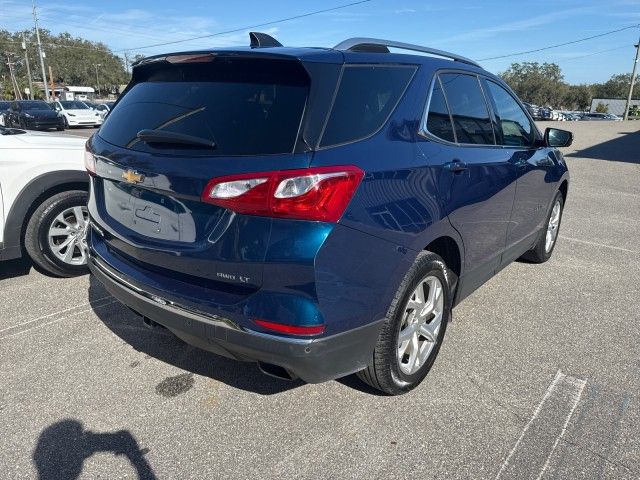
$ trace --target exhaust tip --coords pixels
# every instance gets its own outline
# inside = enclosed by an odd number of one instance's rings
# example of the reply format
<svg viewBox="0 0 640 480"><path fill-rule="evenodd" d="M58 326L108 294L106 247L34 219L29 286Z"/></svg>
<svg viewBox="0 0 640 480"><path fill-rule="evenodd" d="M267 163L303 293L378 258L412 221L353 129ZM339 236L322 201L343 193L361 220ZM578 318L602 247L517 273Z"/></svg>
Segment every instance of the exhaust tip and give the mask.
<svg viewBox="0 0 640 480"><path fill-rule="evenodd" d="M143 316L143 323L147 328L152 329L165 329L166 327L148 318Z"/></svg>
<svg viewBox="0 0 640 480"><path fill-rule="evenodd" d="M262 362L258 362L258 367L263 374L280 379L290 381L297 379L298 378L283 367L276 365L268 363Z"/></svg>

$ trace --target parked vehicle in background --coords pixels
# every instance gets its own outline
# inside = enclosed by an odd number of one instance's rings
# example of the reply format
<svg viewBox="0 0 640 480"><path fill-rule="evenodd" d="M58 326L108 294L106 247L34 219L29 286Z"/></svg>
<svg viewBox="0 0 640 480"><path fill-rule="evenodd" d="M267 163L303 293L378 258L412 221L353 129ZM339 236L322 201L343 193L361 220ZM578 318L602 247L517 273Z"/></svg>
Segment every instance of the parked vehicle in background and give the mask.
<svg viewBox="0 0 640 480"><path fill-rule="evenodd" d="M579 120L581 115L577 114L574 112L561 112L564 117L565 120L568 121L575 121Z"/></svg>
<svg viewBox="0 0 640 480"><path fill-rule="evenodd" d="M86 207L88 182L83 160L85 139L67 136L56 136L14 128L0 127L0 260L16 259L25 254L41 269L58 276L71 276L86 272L86 231L88 216Z"/></svg>
<svg viewBox="0 0 640 480"><path fill-rule="evenodd" d="M46 102L39 100L22 100L20 101L13 101L8 112L5 116L5 120L6 126L25 129L50 129L54 128L60 131L64 130L64 118L51 108Z"/></svg>
<svg viewBox="0 0 640 480"><path fill-rule="evenodd" d="M69 127L80 126L92 126L96 128L102 124L103 120L99 112L95 111L82 101L78 100L69 101L65 100L61 100L53 102L53 108L63 116L65 122L65 126Z"/></svg>
<svg viewBox="0 0 640 480"><path fill-rule="evenodd" d="M97 104L96 109L101 115L104 120L106 116L110 111L113 106L114 102L106 102L108 103Z"/></svg>
<svg viewBox="0 0 640 480"><path fill-rule="evenodd" d="M605 113L586 113L582 116L581 120L586 121L622 121L623 119L613 114Z"/></svg>
<svg viewBox="0 0 640 480"><path fill-rule="evenodd" d="M548 261L554 249L569 181L567 167L557 147L571 144L571 132L548 128L543 136L513 92L502 80L464 57L423 47L372 39L348 39L332 49L286 48L267 35L252 33L254 48L233 48L151 57L134 67L132 81L101 129L87 142L86 165L93 179L89 207L92 228L89 234L90 269L115 297L143 316L149 324L161 324L189 343L239 360L256 361L268 374L319 382L357 372L364 381L388 394L402 394L418 385L433 365L453 307L505 266L520 256L537 263ZM450 58L391 53L388 48L416 50Z"/></svg>
<svg viewBox="0 0 640 480"><path fill-rule="evenodd" d="M538 111L539 119L542 120L553 120L553 117L552 110L544 107L540 107Z"/></svg>
<svg viewBox="0 0 640 480"><path fill-rule="evenodd" d="M6 122L6 115L7 115L11 105L11 101L8 101L0 100L0 126L5 126Z"/></svg>
<svg viewBox="0 0 640 480"><path fill-rule="evenodd" d="M534 120L538 120L540 119L539 112L539 107L535 105L527 103L528 102L522 102L525 107L530 115Z"/></svg>

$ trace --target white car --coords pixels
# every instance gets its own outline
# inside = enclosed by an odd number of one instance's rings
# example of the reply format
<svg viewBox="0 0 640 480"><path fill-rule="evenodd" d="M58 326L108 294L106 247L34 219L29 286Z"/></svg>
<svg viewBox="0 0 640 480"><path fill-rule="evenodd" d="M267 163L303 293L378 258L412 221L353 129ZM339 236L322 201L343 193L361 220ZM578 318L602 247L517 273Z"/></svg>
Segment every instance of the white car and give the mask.
<svg viewBox="0 0 640 480"><path fill-rule="evenodd" d="M82 126L88 126L99 127L103 121L103 117L96 111L87 106L84 102L76 100L70 101L61 100L53 102L53 108L65 117L65 127Z"/></svg>
<svg viewBox="0 0 640 480"><path fill-rule="evenodd" d="M88 177L84 165L84 138L68 136L55 136L47 133L31 132L15 128L0 127L0 260L15 259L27 254L37 267L51 274L59 276L71 276L86 273L86 230L88 223L87 199Z"/></svg>

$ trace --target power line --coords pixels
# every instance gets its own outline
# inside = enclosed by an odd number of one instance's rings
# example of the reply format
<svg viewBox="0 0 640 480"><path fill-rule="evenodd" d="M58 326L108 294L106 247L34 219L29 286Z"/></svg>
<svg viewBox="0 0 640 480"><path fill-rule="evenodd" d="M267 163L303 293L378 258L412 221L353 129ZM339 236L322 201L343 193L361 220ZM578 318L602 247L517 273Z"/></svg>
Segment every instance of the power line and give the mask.
<svg viewBox="0 0 640 480"><path fill-rule="evenodd" d="M633 25L610 31L604 33L583 38L571 41L549 46L531 50L518 52L492 57L483 58L477 61L485 61L505 58L527 54L534 53L559 47L574 44L588 40L601 37L626 30L634 28L640 27L640 24L635 24Z"/></svg>
<svg viewBox="0 0 640 480"><path fill-rule="evenodd" d="M630 45L623 45L625 46L621 46L613 48L587 54L578 56L570 57L563 59L562 62L579 59L589 57L600 54L609 52L623 49L627 49Z"/></svg>
<svg viewBox="0 0 640 480"><path fill-rule="evenodd" d="M233 33L235 33L250 29L273 25L275 24L329 12L369 2L373 0L361 0L359 1L353 2L330 8L309 12L263 23L251 25L206 35L192 37L187 39L166 42L149 45L118 50L119 52L144 49L181 43Z"/></svg>
<svg viewBox="0 0 640 480"><path fill-rule="evenodd" d="M361 0L329 8L318 10L254 25L246 26L224 31L172 41L164 42L155 44L136 47L130 47L118 50L111 50L114 52L127 52L156 47L188 42L227 34L240 32L245 30L252 29L298 19L329 12L357 5L371 2L372 0ZM94 46L83 46L67 45L50 42L44 42L41 44L56 47L94 50L100 47ZM10 41L6 43L20 43Z"/></svg>

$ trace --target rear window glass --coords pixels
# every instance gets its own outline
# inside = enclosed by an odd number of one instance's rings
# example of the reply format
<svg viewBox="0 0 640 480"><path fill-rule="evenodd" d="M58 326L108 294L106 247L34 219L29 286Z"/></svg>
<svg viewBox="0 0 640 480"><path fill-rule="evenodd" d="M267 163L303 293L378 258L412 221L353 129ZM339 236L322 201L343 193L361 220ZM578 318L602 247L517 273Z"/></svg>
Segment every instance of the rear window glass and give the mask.
<svg viewBox="0 0 640 480"><path fill-rule="evenodd" d="M208 155L261 155L293 152L309 91L309 79L303 67L297 62L261 59L232 59L219 57L210 62L200 63L170 64L165 62L145 66L132 87L121 99L101 128L99 134L106 142L140 151L171 154ZM161 143L148 144L137 139L137 133L145 129L165 131L203 138L215 142L215 149L207 149L190 146Z"/></svg>
<svg viewBox="0 0 640 480"><path fill-rule="evenodd" d="M320 145L322 147L340 144L364 138L376 132L385 122L397 104L416 70L414 66L389 66L354 65L345 67L338 90Z"/></svg>
<svg viewBox="0 0 640 480"><path fill-rule="evenodd" d="M477 78L471 75L452 73L439 75L453 119L457 142L468 144L495 144L494 134L486 103Z"/></svg>

